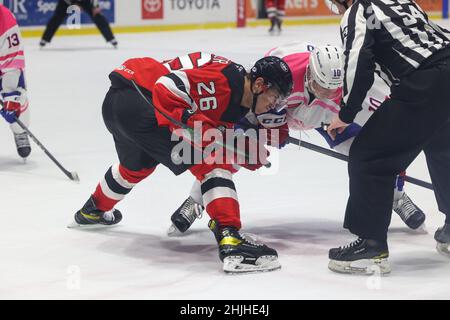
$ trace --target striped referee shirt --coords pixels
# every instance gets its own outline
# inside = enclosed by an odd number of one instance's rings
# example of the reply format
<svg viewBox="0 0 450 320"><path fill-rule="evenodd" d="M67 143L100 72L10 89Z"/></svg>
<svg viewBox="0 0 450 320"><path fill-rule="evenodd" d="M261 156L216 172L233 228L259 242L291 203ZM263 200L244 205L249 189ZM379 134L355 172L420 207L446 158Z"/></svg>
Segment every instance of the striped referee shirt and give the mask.
<svg viewBox="0 0 450 320"><path fill-rule="evenodd" d="M401 79L415 70L429 57L435 52L450 45L450 32L430 21L426 13L412 0L355 0L353 4L345 13L341 22L341 37L343 44L345 59L345 73L343 97L343 106L339 115L341 120L350 124L361 109L362 103L373 83L375 71L390 86L399 84Z"/></svg>

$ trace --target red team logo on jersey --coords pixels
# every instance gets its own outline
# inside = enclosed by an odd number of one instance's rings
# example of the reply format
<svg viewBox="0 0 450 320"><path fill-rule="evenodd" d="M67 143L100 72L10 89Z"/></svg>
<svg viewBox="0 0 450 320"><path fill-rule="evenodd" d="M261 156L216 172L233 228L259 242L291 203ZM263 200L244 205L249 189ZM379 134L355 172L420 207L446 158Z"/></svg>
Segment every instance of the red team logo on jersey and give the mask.
<svg viewBox="0 0 450 320"><path fill-rule="evenodd" d="M142 18L145 19L162 19L163 17L163 0L142 0Z"/></svg>

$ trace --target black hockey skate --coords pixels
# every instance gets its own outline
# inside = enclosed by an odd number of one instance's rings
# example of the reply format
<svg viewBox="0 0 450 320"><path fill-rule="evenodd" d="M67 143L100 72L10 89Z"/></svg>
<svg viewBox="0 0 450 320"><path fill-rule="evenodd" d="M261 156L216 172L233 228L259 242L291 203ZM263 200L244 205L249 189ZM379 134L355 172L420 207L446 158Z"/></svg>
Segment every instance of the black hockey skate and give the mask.
<svg viewBox="0 0 450 320"><path fill-rule="evenodd" d="M270 24L269 33L270 35L274 35L276 26L277 26L277 20L279 20L275 17L271 18L270 19Z"/></svg>
<svg viewBox="0 0 450 320"><path fill-rule="evenodd" d="M31 152L31 148L28 136L26 132L24 132L19 134L15 133L14 134L14 138L17 150L19 156L25 159L29 156Z"/></svg>
<svg viewBox="0 0 450 320"><path fill-rule="evenodd" d="M450 258L450 223L446 223L443 227L439 228L435 233L434 238L437 242L437 244L436 248L439 253L445 256Z"/></svg>
<svg viewBox="0 0 450 320"><path fill-rule="evenodd" d="M328 266L330 270L340 273L359 274L378 274L380 275L390 273L390 266L388 260L389 253L387 243L386 241L381 241L358 238L358 239L343 247L329 249L329 257L330 261Z"/></svg>
<svg viewBox="0 0 450 320"><path fill-rule="evenodd" d="M282 19L278 18L276 20L276 25L278 34L280 34L282 31L282 21L283 23Z"/></svg>
<svg viewBox="0 0 450 320"><path fill-rule="evenodd" d="M196 202L193 198L189 196L177 210L172 214L171 218L172 224L169 228L167 232L168 236L174 236L179 235L187 231L191 226L197 218L200 219L202 218L204 207Z"/></svg>
<svg viewBox="0 0 450 320"><path fill-rule="evenodd" d="M122 215L120 211L116 209L109 211L105 212L98 209L95 204L94 200L91 196L82 208L76 212L74 217L75 221L74 223L68 226L70 228L82 226L110 226L118 224L122 219Z"/></svg>
<svg viewBox="0 0 450 320"><path fill-rule="evenodd" d="M248 235L240 234L238 230L234 227L228 226L221 226L214 220L210 220L209 227L213 232L219 246L219 258L224 263L223 268L224 272L230 274L238 274L262 272L272 271L282 268L278 261L278 256L275 250L263 244L259 244L250 239Z"/></svg>
<svg viewBox="0 0 450 320"><path fill-rule="evenodd" d="M394 201L393 209L410 229L417 230L421 227L420 229L424 231L424 222L426 217L423 211L416 205L415 205L405 192L398 201Z"/></svg>
<svg viewBox="0 0 450 320"><path fill-rule="evenodd" d="M45 40L42 39L39 43L40 50L41 49L42 49L49 44L49 42Z"/></svg>
<svg viewBox="0 0 450 320"><path fill-rule="evenodd" d="M118 42L115 38L109 41L109 42L113 47L115 49L119 48L118 47Z"/></svg>

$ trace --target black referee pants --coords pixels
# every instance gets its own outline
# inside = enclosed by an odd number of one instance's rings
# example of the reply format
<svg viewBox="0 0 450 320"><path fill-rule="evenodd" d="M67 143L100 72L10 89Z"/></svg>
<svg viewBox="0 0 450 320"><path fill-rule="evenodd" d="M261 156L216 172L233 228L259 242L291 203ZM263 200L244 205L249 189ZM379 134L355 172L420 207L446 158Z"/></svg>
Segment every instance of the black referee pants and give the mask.
<svg viewBox="0 0 450 320"><path fill-rule="evenodd" d="M391 99L385 101L364 126L354 141L350 150L348 168L350 180L350 194L346 210L344 227L360 237L368 239L386 240L392 212L393 188L396 176L410 165L420 152L424 151L440 211L447 215L446 222L450 224L450 61L448 49L433 55L418 70L401 80L401 85L391 87Z"/></svg>
<svg viewBox="0 0 450 320"><path fill-rule="evenodd" d="M90 17L102 34L106 41L111 41L114 37L114 36L108 22L104 16L100 13L95 15L93 13L94 8L90 0L81 0L74 3L80 6ZM59 0L54 14L47 24L45 31L43 35L42 39L48 42L50 42L60 26L63 22L67 15L67 10L70 6L63 0Z"/></svg>

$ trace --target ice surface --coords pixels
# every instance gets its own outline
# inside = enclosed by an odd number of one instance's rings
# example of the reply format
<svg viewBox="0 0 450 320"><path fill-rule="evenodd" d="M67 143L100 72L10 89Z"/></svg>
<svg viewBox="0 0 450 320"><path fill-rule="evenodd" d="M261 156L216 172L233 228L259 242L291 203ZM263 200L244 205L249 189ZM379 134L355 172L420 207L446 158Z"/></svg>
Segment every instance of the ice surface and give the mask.
<svg viewBox="0 0 450 320"><path fill-rule="evenodd" d="M66 228L74 213L85 201L109 166L117 161L112 140L101 119L101 104L109 84L108 73L128 58L146 56L163 59L198 50L220 54L248 66L270 48L294 41L337 44L339 40L338 26L309 26L286 28L281 37L269 37L265 28L118 35L119 50L110 49L99 36L55 38L50 47L42 51L38 49L38 39L26 39L27 75L32 112L32 131L69 170L78 172L82 182L76 184L68 180L37 146L33 145L33 153L25 165L16 154L12 135L6 124L0 125L1 144L0 163L1 195L0 218L3 226L0 233L0 298L56 299L255 299L364 298L383 299L450 298L450 260L436 254L433 231L443 223L443 214L439 215L432 191L408 185L407 190L416 203L426 212L429 234L417 235L407 230L398 216L394 215L389 235L392 271L390 276L381 278L338 275L327 270L328 248L344 244L353 237L342 228L348 185L345 163L313 152L289 146L279 154L280 164L267 173L240 172L235 179L241 203L244 231L253 233L278 250L283 269L272 273L241 276L227 276L222 272L213 235L206 227L207 218L197 222L184 238L168 238L165 234L171 214L185 198L190 189L192 178L188 172L177 178L163 167L141 184L118 206L124 214L124 221L115 228L98 231L70 230ZM421 155L414 163L407 174L429 181L425 161ZM323 145L321 138L312 133L304 139Z"/></svg>

